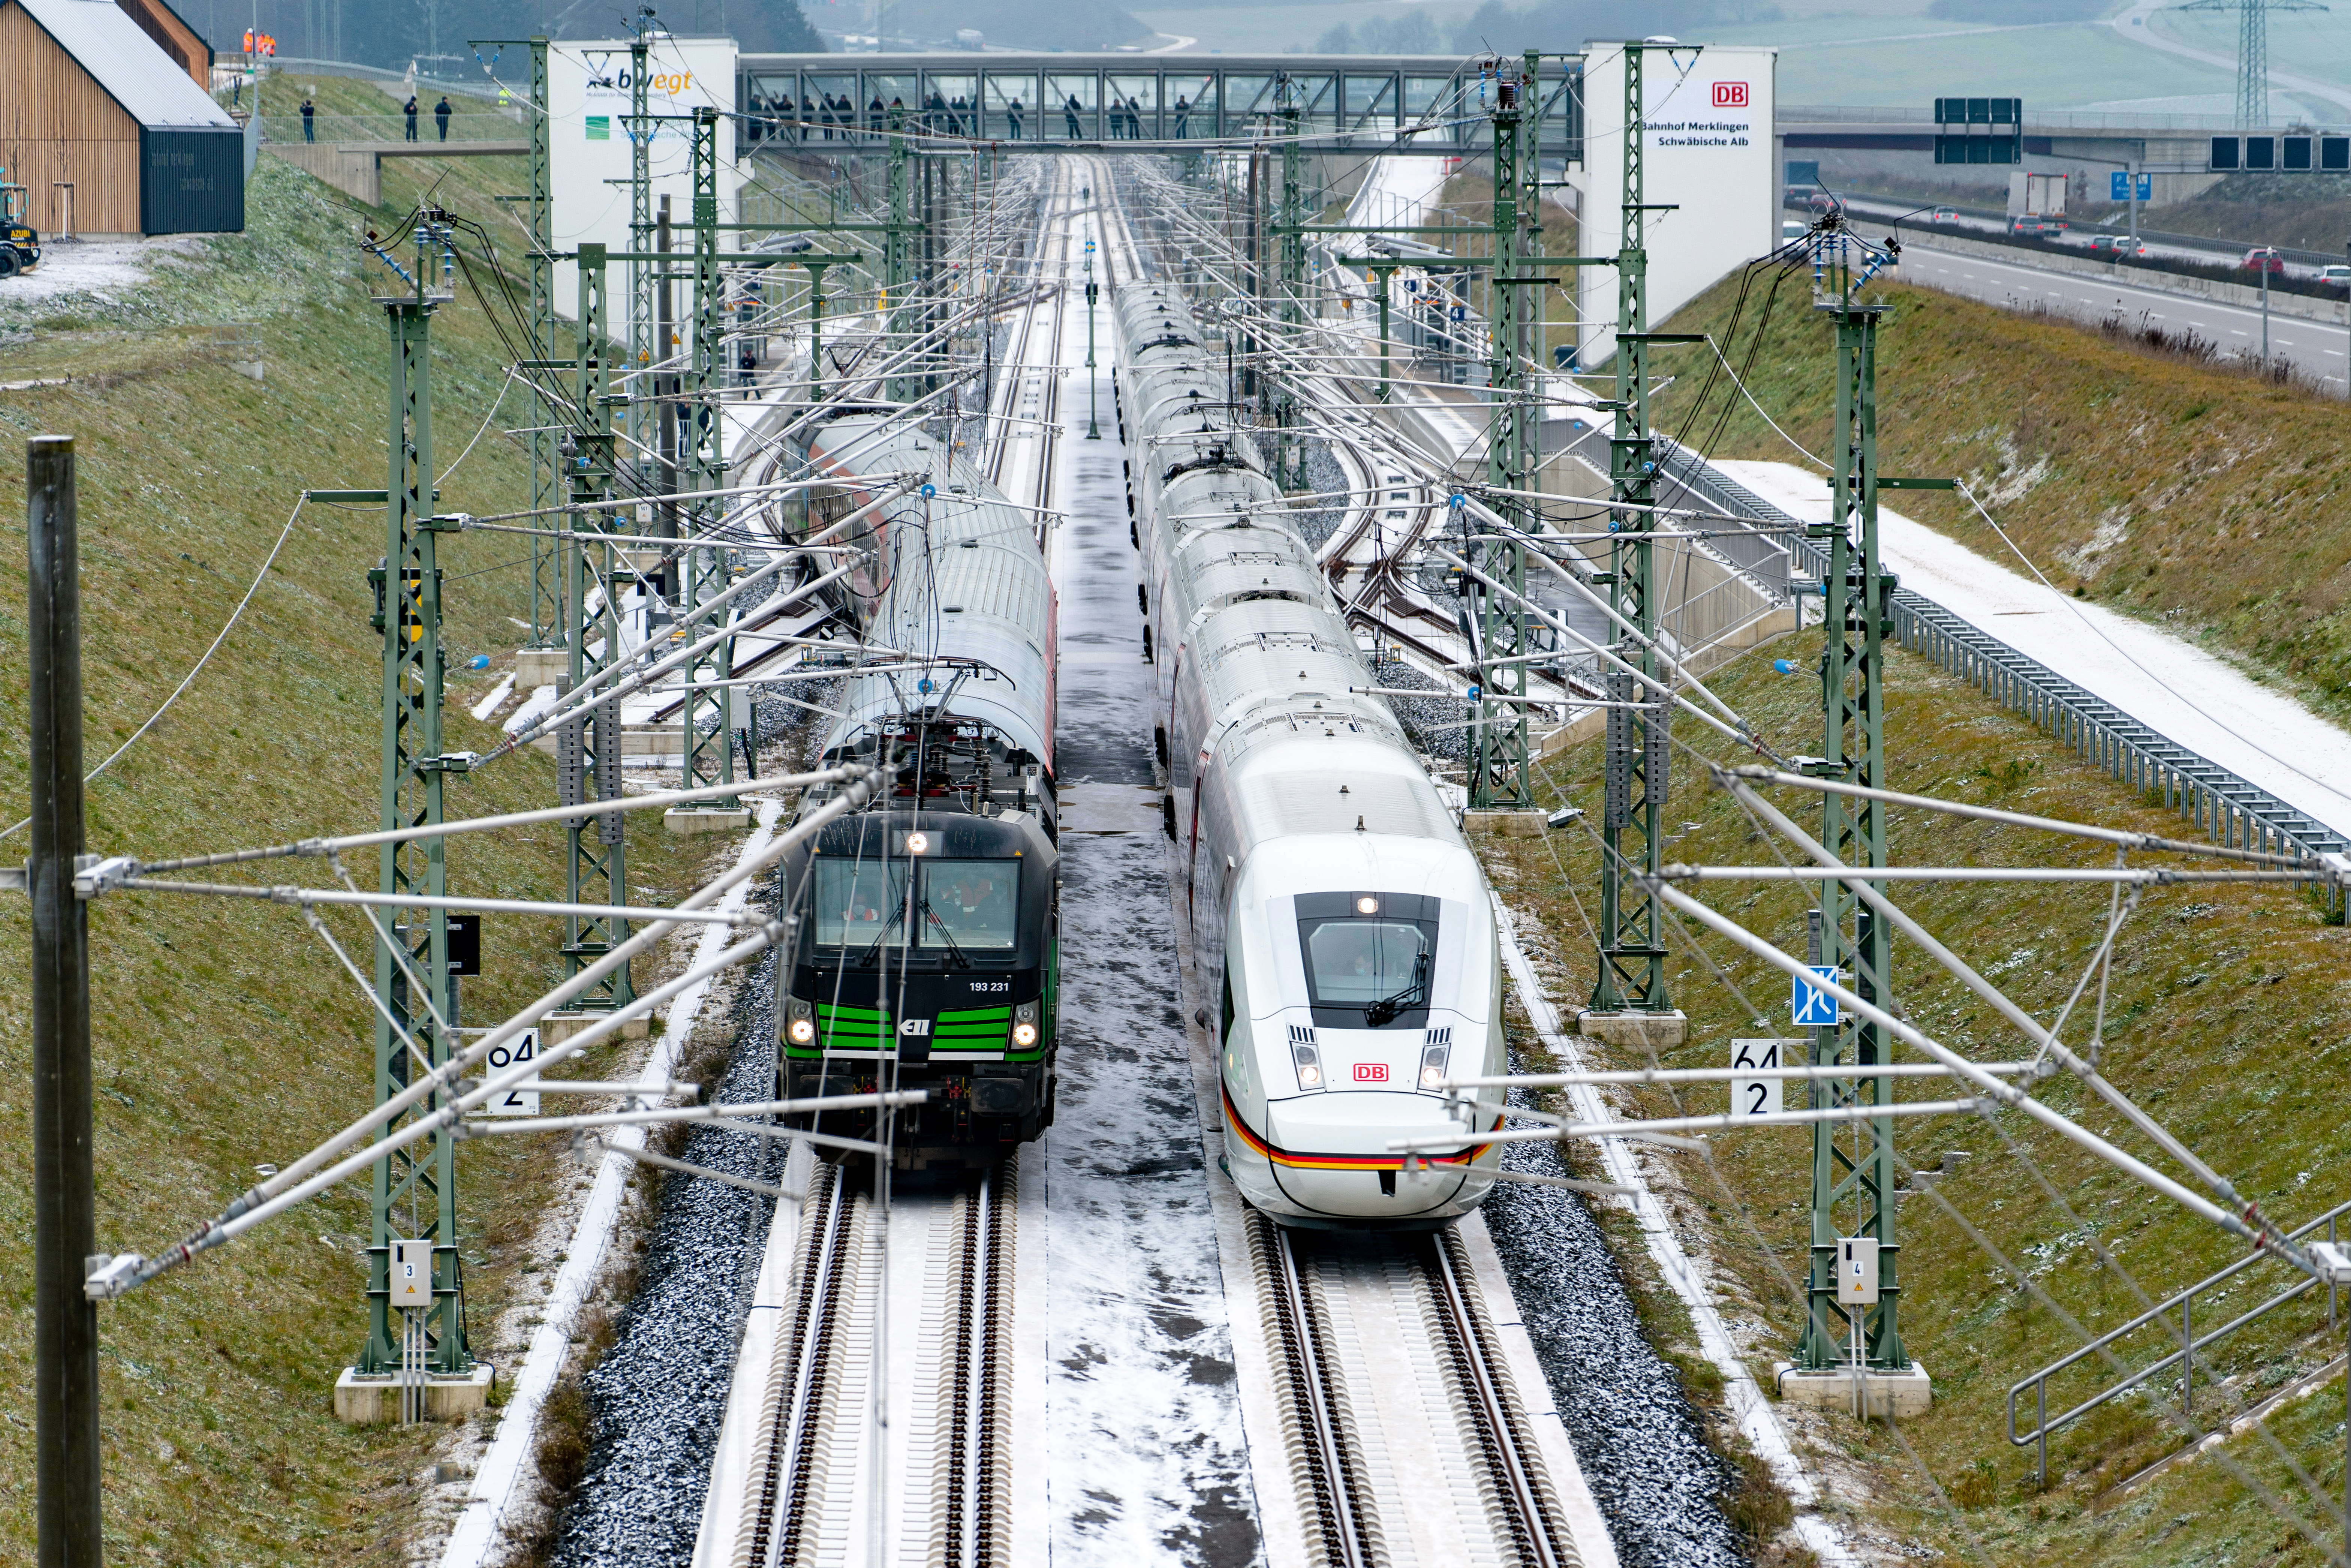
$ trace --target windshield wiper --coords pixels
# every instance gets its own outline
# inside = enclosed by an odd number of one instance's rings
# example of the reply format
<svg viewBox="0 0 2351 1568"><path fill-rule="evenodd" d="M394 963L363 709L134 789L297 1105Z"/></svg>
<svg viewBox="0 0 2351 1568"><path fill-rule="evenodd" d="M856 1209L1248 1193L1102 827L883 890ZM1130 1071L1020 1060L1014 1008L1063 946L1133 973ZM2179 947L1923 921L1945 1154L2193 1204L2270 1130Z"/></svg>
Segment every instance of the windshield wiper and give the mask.
<svg viewBox="0 0 2351 1568"><path fill-rule="evenodd" d="M1374 1029L1381 1028L1391 1022L1416 997L1425 1001L1429 956L1424 952L1416 958L1414 981L1395 994L1368 1004L1364 1010L1365 1027Z"/></svg>
<svg viewBox="0 0 2351 1568"><path fill-rule="evenodd" d="M904 912L904 903L896 903L889 918L874 940L860 956L857 962L860 967L869 967L878 962L878 951L886 940L891 930L902 918Z"/></svg>
<svg viewBox="0 0 2351 1568"><path fill-rule="evenodd" d="M972 967L971 962L964 954L945 921L935 913L928 900L925 898L917 906L937 930L947 945L953 964L967 968Z"/></svg>

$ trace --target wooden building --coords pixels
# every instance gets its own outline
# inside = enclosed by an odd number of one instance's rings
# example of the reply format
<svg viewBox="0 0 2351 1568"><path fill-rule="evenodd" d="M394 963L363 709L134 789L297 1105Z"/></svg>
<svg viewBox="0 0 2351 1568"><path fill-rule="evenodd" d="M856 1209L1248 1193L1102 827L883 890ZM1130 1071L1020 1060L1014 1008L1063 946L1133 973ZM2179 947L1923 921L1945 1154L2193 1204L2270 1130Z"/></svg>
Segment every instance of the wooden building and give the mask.
<svg viewBox="0 0 2351 1568"><path fill-rule="evenodd" d="M241 130L202 85L209 74L210 50L161 0L0 0L0 165L5 181L26 186L28 220L47 237L68 231L79 235L125 235L234 231L244 227L244 137Z"/></svg>
<svg viewBox="0 0 2351 1568"><path fill-rule="evenodd" d="M185 69L196 85L209 92L214 51L203 36L184 21L165 0L116 0L117 5L151 37L164 53Z"/></svg>

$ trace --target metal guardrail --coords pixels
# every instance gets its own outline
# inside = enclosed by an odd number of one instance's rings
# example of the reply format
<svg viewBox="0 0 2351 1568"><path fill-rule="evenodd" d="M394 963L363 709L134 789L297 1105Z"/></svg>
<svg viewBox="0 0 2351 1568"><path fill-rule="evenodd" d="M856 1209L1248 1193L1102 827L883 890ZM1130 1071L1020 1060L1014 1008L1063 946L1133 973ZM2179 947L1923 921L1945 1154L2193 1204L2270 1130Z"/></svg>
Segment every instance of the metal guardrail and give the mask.
<svg viewBox="0 0 2351 1568"><path fill-rule="evenodd" d="M1896 588L1892 606L1897 641L2060 739L2123 784L2178 811L2215 843L2316 857L2351 849L2344 837L2279 798L2184 746L1912 590ZM1827 568L1826 553L1802 538L1802 525L1684 450L1669 451L1665 465L1670 477L1722 509L1765 525L1757 531L1770 540L1784 540L1815 579ZM2330 916L2344 912L2344 889L2333 884L2325 894Z"/></svg>
<svg viewBox="0 0 2351 1568"><path fill-rule="evenodd" d="M2199 1335L2194 1326L2194 1301L2272 1256L2255 1252L2213 1273L2125 1323L2011 1385L2007 1397L2008 1437L2012 1447L2037 1446L2037 1480L2046 1486L2046 1447L2049 1434L2174 1368L2179 1369L2181 1411L2193 1425L2193 1381L2197 1354L2308 1293L2320 1283L2314 1276L2301 1276L2264 1302ZM2047 1413L2048 1379L2139 1330L2150 1327L2176 1339L2180 1348L2114 1383L2052 1419ZM2336 1241L2339 1218L2351 1212L2351 1203L2346 1201L2290 1233L2297 1240L2325 1228L2327 1241ZM2017 1400L2029 1388L2035 1397L2036 1427L2020 1435L2017 1429ZM2337 1290L2327 1290L2327 1327L2331 1333L2338 1320Z"/></svg>
<svg viewBox="0 0 2351 1568"><path fill-rule="evenodd" d="M528 137L528 131L517 116L495 112L456 112L450 117L450 134L443 139L432 110L434 99L428 95L420 101L416 141L422 143L483 141L515 141ZM406 138L405 118L399 104L391 104L387 110L361 115L319 112L313 118L310 140L319 143L402 143ZM278 145L302 143L306 139L299 111L262 115L262 131L266 142Z"/></svg>

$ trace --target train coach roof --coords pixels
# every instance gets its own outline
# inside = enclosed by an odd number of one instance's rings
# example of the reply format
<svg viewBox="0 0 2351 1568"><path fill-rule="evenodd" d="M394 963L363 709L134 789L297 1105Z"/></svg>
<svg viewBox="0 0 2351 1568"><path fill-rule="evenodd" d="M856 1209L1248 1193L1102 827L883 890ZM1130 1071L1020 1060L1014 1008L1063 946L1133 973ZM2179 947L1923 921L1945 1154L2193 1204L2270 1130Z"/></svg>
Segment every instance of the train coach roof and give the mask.
<svg viewBox="0 0 2351 1568"><path fill-rule="evenodd" d="M947 715L993 726L1010 749L1026 751L1052 769L1051 585L1027 514L1010 506L967 465L919 429L883 430L884 420L859 418L831 422L820 434L820 450L851 454L849 464L863 473L908 472L928 476L935 496L900 495L882 507L884 586L867 622L872 642L908 656L878 661L897 664L936 662L929 671L850 676L822 749L829 754L868 730L904 722L911 706L932 705L952 685ZM925 673L935 685L929 695L918 689ZM956 667L974 666L959 682Z"/></svg>
<svg viewBox="0 0 2351 1568"><path fill-rule="evenodd" d="M1423 771L1393 746L1369 743L1354 735L1331 738L1293 729L1265 737L1261 745L1246 744L1231 779L1238 816L1254 843L1297 835L1353 831L1359 820L1365 833L1459 843L1459 830Z"/></svg>

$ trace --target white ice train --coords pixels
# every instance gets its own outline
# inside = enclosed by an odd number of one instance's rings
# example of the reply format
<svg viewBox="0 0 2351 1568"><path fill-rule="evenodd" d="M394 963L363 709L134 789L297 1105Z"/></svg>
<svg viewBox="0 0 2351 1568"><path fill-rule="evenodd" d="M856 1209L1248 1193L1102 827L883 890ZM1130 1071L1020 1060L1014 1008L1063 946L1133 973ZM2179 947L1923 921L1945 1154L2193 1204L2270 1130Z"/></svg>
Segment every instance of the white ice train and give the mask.
<svg viewBox="0 0 2351 1568"><path fill-rule="evenodd" d="M1181 854L1200 995L1215 997L1228 1171L1249 1201L1285 1226L1428 1228L1453 1222L1487 1197L1499 1150L1453 1117L1436 1086L1447 1077L1505 1070L1498 944L1485 877L1385 701L1348 690L1369 684L1349 628L1249 434L1233 428L1223 366L1204 355L1189 308L1164 286L1139 283L1118 291L1119 393L1158 705L1155 722L1168 775L1167 827ZM1449 1134L1458 1140L1422 1157L1426 1169L1407 1173L1392 1140Z"/></svg>

